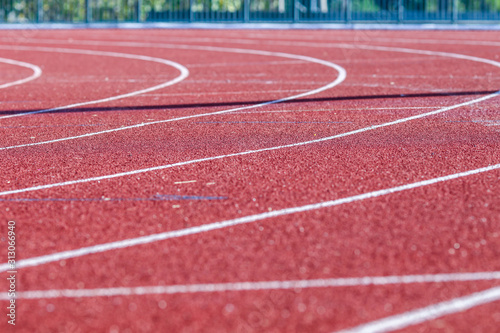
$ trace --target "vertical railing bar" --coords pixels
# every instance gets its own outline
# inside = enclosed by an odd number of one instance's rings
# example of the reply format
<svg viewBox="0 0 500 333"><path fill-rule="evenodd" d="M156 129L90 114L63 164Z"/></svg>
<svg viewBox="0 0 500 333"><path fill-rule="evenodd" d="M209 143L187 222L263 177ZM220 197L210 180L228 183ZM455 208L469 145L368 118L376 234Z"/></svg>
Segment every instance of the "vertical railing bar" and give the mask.
<svg viewBox="0 0 500 333"><path fill-rule="evenodd" d="M405 10L403 0L398 0L398 22L401 23L404 21L404 12Z"/></svg>
<svg viewBox="0 0 500 333"><path fill-rule="evenodd" d="M37 0L37 6L36 19L36 23L42 23L44 19L43 16L43 0Z"/></svg>
<svg viewBox="0 0 500 333"><path fill-rule="evenodd" d="M190 13L189 20L190 22L194 21L194 8L195 0L189 0L189 15Z"/></svg>
<svg viewBox="0 0 500 333"><path fill-rule="evenodd" d="M244 6L244 17L243 21L246 23L248 23L250 20L250 0L244 0L243 4Z"/></svg>
<svg viewBox="0 0 500 333"><path fill-rule="evenodd" d="M136 11L137 19L136 17L137 22L142 22L142 0L137 0L136 3L137 9L136 7Z"/></svg>
<svg viewBox="0 0 500 333"><path fill-rule="evenodd" d="M352 0L345 0L345 12L346 10L345 17L346 23L350 23L352 20Z"/></svg>
<svg viewBox="0 0 500 333"><path fill-rule="evenodd" d="M452 3L452 23L457 23L458 19L458 0L453 0Z"/></svg>
<svg viewBox="0 0 500 333"><path fill-rule="evenodd" d="M92 20L91 10L91 6L90 1L92 0L85 0L84 4L85 6L85 22L88 23Z"/></svg>
<svg viewBox="0 0 500 333"><path fill-rule="evenodd" d="M296 23L299 19L299 0L294 0L294 5L293 22Z"/></svg>
<svg viewBox="0 0 500 333"><path fill-rule="evenodd" d="M111 11L111 15L115 15L115 11L116 12L116 16L114 21L118 22L121 21L120 16L122 13L121 7L121 3L120 0L116 0L115 6L113 7ZM112 18L113 20L113 17Z"/></svg>

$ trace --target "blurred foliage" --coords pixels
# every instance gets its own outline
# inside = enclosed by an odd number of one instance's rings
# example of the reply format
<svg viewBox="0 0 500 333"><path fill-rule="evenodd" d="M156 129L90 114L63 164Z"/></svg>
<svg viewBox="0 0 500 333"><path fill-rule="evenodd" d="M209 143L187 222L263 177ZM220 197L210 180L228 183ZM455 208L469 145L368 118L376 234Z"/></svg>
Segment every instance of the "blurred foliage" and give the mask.
<svg viewBox="0 0 500 333"><path fill-rule="evenodd" d="M121 21L167 20L175 15L180 18L189 18L189 13L209 13L228 14L242 12L246 2L250 5L250 12L267 13L288 13L293 16L293 0L0 0L0 22L77 22L94 21L98 22ZM321 2L323 7L319 8L320 0L299 0L301 4L299 8L303 15L319 13L325 14L336 14L345 12L348 2L353 12L375 13L380 12L397 12L400 5L407 11L427 13L451 13L455 2L459 13L481 13L494 14L500 18L500 0L329 0ZM223 16L202 16L198 19L217 20ZM140 12L142 17L137 17Z"/></svg>

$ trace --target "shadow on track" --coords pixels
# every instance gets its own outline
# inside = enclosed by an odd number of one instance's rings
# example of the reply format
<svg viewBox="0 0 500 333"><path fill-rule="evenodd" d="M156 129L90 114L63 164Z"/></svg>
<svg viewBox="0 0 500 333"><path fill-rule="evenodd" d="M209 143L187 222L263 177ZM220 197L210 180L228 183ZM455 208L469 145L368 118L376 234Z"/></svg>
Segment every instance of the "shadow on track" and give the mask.
<svg viewBox="0 0 500 333"><path fill-rule="evenodd" d="M117 111L159 110L199 108L222 107L241 107L269 102L269 100L261 100L257 101L246 101L224 102L202 103L177 104L161 105L118 106L112 107L88 107L61 109L57 110L44 112L44 113L81 112L94 112ZM496 90L490 91L475 91L453 92L424 93L412 94L367 95L357 96L322 97L316 98L293 99L278 104L315 103L336 101L357 100L383 99L412 98L448 97L455 96L465 96L488 95L496 92ZM38 111L41 109L28 109L26 110L6 110L0 111L0 115L7 115Z"/></svg>

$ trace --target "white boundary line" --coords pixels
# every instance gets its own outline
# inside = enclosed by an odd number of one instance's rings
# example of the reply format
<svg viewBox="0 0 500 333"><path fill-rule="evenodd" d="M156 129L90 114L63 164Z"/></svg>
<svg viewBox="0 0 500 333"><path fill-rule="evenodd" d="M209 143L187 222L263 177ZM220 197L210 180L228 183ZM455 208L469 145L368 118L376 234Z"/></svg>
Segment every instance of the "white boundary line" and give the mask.
<svg viewBox="0 0 500 333"><path fill-rule="evenodd" d="M280 36L279 38L271 40L267 39L251 39L254 37L244 38L209 37L195 38L168 37L169 42L161 41L161 43L156 42L157 47L164 47L167 45L176 45L171 42L190 40L194 42L219 43L228 43L248 45L282 45L295 46L318 47L345 48L351 48L355 49L359 47L364 48L377 47L377 46L365 44L351 44L357 41L346 41L342 43L334 40L322 41L322 42L303 40L298 40L284 36ZM104 42L99 40L76 40L74 43L92 45L105 45L105 43L111 43L112 45L123 44L119 46L140 47L139 44L147 44L156 45L148 40L136 41L135 40L108 40ZM55 39L41 39L39 40L22 40L26 43L51 43L68 45L67 41ZM497 45L483 44L479 41L476 42L470 41L471 45L500 46L500 41ZM413 49L397 47L389 47L387 48L397 49L419 51L418 49ZM467 44L460 41L450 42L450 44ZM386 42L394 41L391 39L387 39ZM455 53L441 52L447 54L453 54ZM424 53L413 52L416 54L422 54ZM477 59L483 59L475 57L470 56ZM379 41L371 38L370 41L374 40ZM126 43L131 45L122 45Z"/></svg>
<svg viewBox="0 0 500 333"><path fill-rule="evenodd" d="M500 163L489 167L477 169L462 173L437 178L430 180L379 191L372 192L348 198L322 203L277 211L269 213L258 214L253 216L197 227L198 232L185 232L189 229L183 230L148 236L149 241L145 242L144 237L94 246L92 247L24 260L19 261L21 267L33 266L66 258L72 258L87 254L101 252L117 248L121 248L174 237L163 237L159 235L177 234L177 237L195 233L228 227L228 221L233 225L252 222L266 218L326 207L379 196L418 187L488 171L500 168ZM385 318L344 332L379 332L403 328L412 325L430 320L444 315L466 310L472 307L500 299L500 287L495 287L482 292L440 303L399 315ZM495 97L498 93L486 97ZM248 219L253 217L255 220Z"/></svg>
<svg viewBox="0 0 500 333"><path fill-rule="evenodd" d="M419 54L425 55L447 57L485 63L498 67L500 67L500 63L496 61L478 57L454 53L448 52L433 51L396 47L376 46L364 44L356 44L329 42L313 42L293 41L269 40L271 41L241 39L240 42L245 44L270 45L299 46L312 47L324 47L346 49L364 49L380 51ZM103 42L91 40L79 40L75 42L87 45L110 45L130 47L146 47L169 48L175 48L176 46L180 48L203 48L203 46L186 45L165 43L159 44L143 42L117 41L111 41ZM64 43L64 41L43 39L34 42L53 43ZM223 42L224 38L213 38L206 41L216 40ZM215 50L225 48L212 46L211 48Z"/></svg>
<svg viewBox="0 0 500 333"><path fill-rule="evenodd" d="M396 47L379 46L364 44L340 43L332 41L328 42L304 41L270 40L237 39L239 40L221 38L205 38L206 42L210 42L229 43L233 42L248 45L274 45L316 47L324 47L346 49L364 49L393 52L408 53L427 55L432 55L462 59L486 63L499 67L498 62L484 58L448 52L433 51ZM205 46L184 44L166 43L162 43L127 41L115 41L111 40L103 42L96 40L74 40L73 42L78 45L109 46L116 46L142 48L150 47L153 48L166 48L170 49L175 48L209 50L224 52L224 49L231 49L238 50L242 53L253 50L248 49L220 47L214 46ZM24 43L51 43L68 45L67 41L52 39L38 39L36 40L23 40Z"/></svg>
<svg viewBox="0 0 500 333"><path fill-rule="evenodd" d="M160 121L150 122L102 131L89 133L81 135L40 142L4 147L0 147L0 150L6 150L52 143L60 142L68 140L83 138L108 133L162 123L188 119L212 115L216 115L258 107L281 102L301 97L311 93L311 92L301 94L278 100L245 107L204 114L181 117ZM500 68L500 63L492 60L452 53L419 50L400 48L361 45L351 46L353 45L344 46L333 45L333 47L350 48L362 48L388 52L417 53L417 54L434 55L486 63ZM163 47L168 48L197 49L209 51L225 52L246 53L265 55L277 55L272 52L232 48L211 47L182 45L159 44L119 42L109 42L120 46L141 47ZM336 81L330 83L331 87L340 83L345 79L345 70L339 66L319 59L311 58L316 62L328 63L335 66L334 68L339 72L339 76ZM102 43L93 41L79 41L79 43L94 45L102 45ZM280 53L276 56L284 56L290 58L297 59L296 56ZM307 46L318 46L318 43L307 43ZM319 46L332 46L332 44L319 43ZM483 99L477 99L473 101L480 101ZM41 40L41 42L47 42L47 40ZM429 115L433 113L428 113L424 115ZM343 70L343 78L341 72ZM300 59L307 61L311 60Z"/></svg>
<svg viewBox="0 0 500 333"><path fill-rule="evenodd" d="M0 89L2 89L17 85L23 84L25 83L36 79L42 75L42 71L41 68L33 64L28 63L11 59L1 58L0 57L0 62L4 63L23 67L31 69L34 73L32 75L26 78L11 82L5 83L0 85Z"/></svg>
<svg viewBox="0 0 500 333"><path fill-rule="evenodd" d="M6 150L33 146L89 137L104 134L158 124L203 117L223 114L235 111L246 110L283 102L319 93L332 88L338 85L346 79L346 72L344 68L331 62L307 56L297 55L279 52L274 52L233 48L224 48L197 46L193 46L179 45L178 49L193 49L205 51L225 52L280 57L286 58L319 64L334 69L338 72L337 78L333 81L319 88L295 95L275 100L252 105L214 112L193 115L158 121L149 122L116 128L103 131L89 133L81 135L62 138L40 142L4 147L0 147L0 150ZM125 95L120 95L115 98L90 102L76 104L52 109L30 112L35 113L46 112L102 102L121 98ZM142 93L151 91L143 90L137 93ZM65 50L73 50L71 49L62 49ZM10 116L0 117L3 118Z"/></svg>
<svg viewBox="0 0 500 333"><path fill-rule="evenodd" d="M222 52L247 53L254 54L283 56L289 58L309 61L311 60L301 59L296 57L303 57L311 59L322 64L328 63L335 66L334 68L339 72L339 76L336 81L340 79L341 74L340 71L343 71L345 80L345 70L341 67L335 64L318 59L302 56L295 56L284 53L277 55L273 52L236 48L232 48L175 44L163 44L128 42L116 42L110 41L105 43L97 41L82 40L78 40L78 44L92 45L96 46L103 45L111 45L129 47L137 47L142 48L149 47L173 49L195 49L207 51ZM395 52L415 54L421 54L431 56L449 57L459 59L489 64L500 68L500 63L492 60L477 57L446 52L442 52L410 49L406 48L362 45L298 42L294 43L286 42L272 41L284 45L295 45L300 43L301 46L312 47L326 47L356 49L365 49L386 52ZM174 118L162 121L149 122L102 131L89 133L81 135L34 143L24 144L5 147L0 147L0 150L6 150L59 142L87 137L156 124L213 115L216 115L258 107L281 102L305 96L305 93L286 98L252 106L196 115ZM41 39L36 42L43 43L65 43L65 41ZM342 80L335 84L339 84Z"/></svg>
<svg viewBox="0 0 500 333"><path fill-rule="evenodd" d="M209 157L170 164L141 169L100 176L88 178L73 180L57 183L42 185L19 189L4 191L0 192L0 196L29 192L53 188L77 184L86 183L127 176L143 173L155 171L181 166L233 157L246 155L288 148L297 147L315 143L323 142L335 139L365 132L394 125L399 124L437 114L464 106L480 102L500 95L500 90L498 92L473 100L437 110L377 125L374 125L328 137L302 142L285 145L259 149L223 155ZM250 106L236 109L231 109L234 111L254 107ZM139 124L132 127L139 127L144 126L144 124ZM193 116L181 117L185 118L195 117Z"/></svg>
<svg viewBox="0 0 500 333"><path fill-rule="evenodd" d="M336 43L343 42L347 43L366 42L376 43L423 44L478 45L476 46L500 46L500 41L484 41L439 39L428 39L394 38L376 37L361 33L357 40L353 40L352 38L336 36L327 40L323 39L324 43ZM253 34L244 38L222 37L200 37L172 36L161 38L162 36L154 35L149 38L138 40L136 36L129 38L122 37L118 40L125 41L156 42L164 43L165 42L181 42L185 43L187 41L195 43L221 43L244 44L253 44L269 42L269 37ZM297 36L285 36L281 35L272 40L279 41L308 42L314 42L318 39L308 37L303 35L297 38ZM11 38L0 38L0 40L11 41ZM110 41L116 41L116 39L106 39Z"/></svg>
<svg viewBox="0 0 500 333"><path fill-rule="evenodd" d="M485 281L500 280L500 271L492 272L454 273L396 276L383 276L318 279L300 280L271 281L216 283L196 284L153 286L119 287L88 289L68 289L36 290L17 292L16 299L66 298L97 297L164 294L197 293L205 293L235 291L287 290L292 289L323 288L350 287L376 285L376 286L398 284L434 283L453 282ZM0 293L0 300L6 300L10 299L6 293Z"/></svg>
<svg viewBox="0 0 500 333"><path fill-rule="evenodd" d="M102 180L131 175L141 173L169 168L176 166L184 165L236 156L285 148L300 146L307 144L321 142L367 131L406 122L412 120L447 111L452 109L482 101L494 97L498 96L500 92L492 94L467 102L444 108L434 111L414 116L401 119L395 121L368 127L330 137L304 142L281 146L249 151L194 160L143 169L109 175L84 179L70 181L59 183L43 185L21 189L0 192L0 196L39 190L75 184ZM456 57L470 60L471 57L452 54ZM490 61L478 58L481 62L485 62L489 63ZM493 62L495 66L500 67L500 63ZM209 47L212 49L220 50L220 48ZM268 214L274 214L277 212L273 212ZM427 51L421 51L427 54Z"/></svg>
<svg viewBox="0 0 500 333"><path fill-rule="evenodd" d="M60 260L74 258L96 253L100 253L112 250L130 247L175 238L226 228L238 225L252 223L270 218L321 209L373 198L430 185L478 174L494 170L500 169L500 164L494 165L449 175L413 183L366 193L344 198L312 204L296 207L287 208L238 218L219 222L211 223L193 227L133 238L112 242L71 250L20 260L16 262L16 268L35 266ZM4 263L0 265L0 272L8 271L10 267L8 263Z"/></svg>
<svg viewBox="0 0 500 333"><path fill-rule="evenodd" d="M128 93L106 98L91 101L76 103L64 106L16 114L3 116L0 116L0 119L2 119L54 111L88 105L112 101L130 97L164 88L180 82L188 77L189 73L188 69L178 63L168 60L149 56L128 54L124 53L100 51L76 49L59 48L37 47L15 46L4 46L0 46L1 49L12 49L29 51L50 52L91 55L115 57L146 61L159 63L173 67L180 71L180 75L173 79L152 87Z"/></svg>
<svg viewBox="0 0 500 333"><path fill-rule="evenodd" d="M487 46L500 46L500 41L478 41L462 39L440 39L418 38L398 38L376 37L370 34L370 33L359 35L357 41L347 37L336 36L323 41L331 43L345 42L349 43L356 42L397 43L430 44L470 45ZM162 42L169 41L188 41L196 43L204 42L211 43L222 43L245 44L265 41L264 42L270 41L268 37L255 34L244 38L222 37L187 37L171 36L158 40L158 36L153 36L154 40L152 38L142 39L141 41L151 42L156 41ZM315 41L315 37L311 38L303 35L297 38L297 36L284 36L282 35L273 40L309 42ZM135 37L125 39L129 41L137 41L137 38ZM5 38L3 40L9 41L12 39Z"/></svg>
<svg viewBox="0 0 500 333"><path fill-rule="evenodd" d="M388 317L367 323L350 329L339 331L339 333L375 333L388 332L401 329L435 319L443 316L465 311L474 307L500 300L500 287L495 287L465 296L452 299L448 301L442 302L418 309L409 311L404 313Z"/></svg>

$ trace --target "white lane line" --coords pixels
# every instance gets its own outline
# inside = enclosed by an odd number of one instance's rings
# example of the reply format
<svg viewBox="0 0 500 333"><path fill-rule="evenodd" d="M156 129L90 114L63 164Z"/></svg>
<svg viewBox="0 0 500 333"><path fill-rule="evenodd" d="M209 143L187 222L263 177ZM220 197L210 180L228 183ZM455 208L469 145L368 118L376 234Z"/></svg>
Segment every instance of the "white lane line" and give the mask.
<svg viewBox="0 0 500 333"><path fill-rule="evenodd" d="M352 287L373 285L378 286L398 284L435 283L456 282L485 281L500 280L500 271L492 272L454 273L396 276L388 276L337 278L301 280L270 281L218 283L151 286L99 288L93 289L63 289L20 291L15 294L17 299L75 298L86 297L98 297L165 294L194 293L205 293L235 291L287 290L292 289L324 288ZM6 293L0 293L0 300L6 300L10 299Z"/></svg>
<svg viewBox="0 0 500 333"><path fill-rule="evenodd" d="M456 45L463 44L461 45L492 46L500 46L500 42L492 41L480 41L462 40L440 39L442 40L424 39L420 39L398 38L378 38L368 37L363 42L373 42L396 43L400 43L417 44L415 43L424 44L438 44L440 45L445 44ZM346 38L345 41L352 42Z"/></svg>
<svg viewBox="0 0 500 333"><path fill-rule="evenodd" d="M287 60L287 61L265 61L256 62L258 61L252 62L235 62L229 63L225 62L219 63L194 63L186 64L186 66L191 67L202 67L211 66L209 67L220 66L225 68L228 67L243 67L255 65L259 66L266 65L283 65L298 64L302 64L300 63L302 62L298 61ZM260 74L253 74L250 76L260 76Z"/></svg>
<svg viewBox="0 0 500 333"><path fill-rule="evenodd" d="M33 72L33 74L26 78L11 82L5 83L0 85L0 89L2 89L10 87L17 85L23 84L30 81L34 80L41 76L42 72L41 68L33 64L28 63L11 59L1 58L0 57L0 62L4 63L23 67L31 69Z"/></svg>
<svg viewBox="0 0 500 333"><path fill-rule="evenodd" d="M397 47L377 46L362 44L333 43L329 42L310 42L292 41L268 40L266 41L259 41L258 44L293 46L300 47L298 46L309 47L316 47L325 48L323 47L346 49L355 49L371 50L387 52L396 52L414 54L419 54L431 56L436 56L453 58L478 62L489 64L500 68L500 63L496 61L488 59L472 56L448 52L434 51L423 50ZM136 46L142 43L134 42L111 42L111 43L120 45L127 44L131 44L128 46ZM158 47L172 47L168 44L158 44ZM89 43L92 45L96 43L94 40Z"/></svg>
<svg viewBox="0 0 500 333"><path fill-rule="evenodd" d="M251 40L242 38L237 41L245 44L297 46L312 47L325 47L347 49L368 49L372 50L408 53L430 55L449 57L489 63L498 67L498 62L473 56L462 55L448 52L430 51L407 48L396 47L376 46L365 44L357 44L332 42L302 41L295 40L291 41L275 39L276 40ZM145 41L135 42L137 41L108 41L104 42L95 40L79 40L74 42L79 44L94 45L109 45L135 47L148 47L171 48L175 45L183 45L181 44L159 43L157 42L153 43ZM68 44L65 41L46 39L38 40L24 40L25 43L49 43ZM207 38L204 40L211 42L227 42L226 38ZM191 45L184 45L185 48ZM214 48L224 48L212 46Z"/></svg>
<svg viewBox="0 0 500 333"><path fill-rule="evenodd" d="M365 32L360 32L353 38L348 37L322 38L323 42L336 43L342 41L348 43L386 42L391 43L408 43L431 44L470 45L493 46L500 46L500 42L496 41L486 41L488 40L477 41L461 39L445 39L413 38L393 38L375 37ZM261 44L270 40L268 35L260 35L262 36L253 35L242 38L218 37L189 37L185 36L181 37L174 36L166 38L159 38L158 36L151 38L141 38L139 41L136 37L126 38L121 37L120 40L147 42L159 42L166 43L177 42L210 43L222 43L245 44ZM299 36L284 36L282 35L274 40L289 41L291 40L296 41L307 42L316 41L318 37ZM111 42L116 41L116 39L110 39L105 42ZM6 41L11 41L11 39L2 39ZM61 40L52 40L56 42Z"/></svg>
<svg viewBox="0 0 500 333"><path fill-rule="evenodd" d="M207 51L222 52L247 53L253 54L282 56L290 58L297 59L296 56L284 53L277 54L272 52L235 48L230 48L207 46L200 46L176 44L160 44L148 43L126 42L110 42L104 43L97 41L79 40L77 43L96 46L103 45L108 45L143 48L148 47L174 49L194 49ZM454 58L489 64L500 68L500 63L492 60L471 56L445 52L440 52L402 48L362 45L355 45L323 43L302 43L301 46L312 47L355 48L360 48L385 52L397 52L415 54L423 54L431 56L449 57ZM231 109L218 112L175 118L163 121L148 122L140 124L98 132L46 141L5 147L1 147L0 150L5 150L47 144L69 140L84 138L91 136L103 134L130 129L167 122L189 119L196 117L215 115L259 107L305 96L302 94L283 99L242 108ZM316 60L312 62L319 61L337 66L337 70L341 69L345 76L345 71L342 67L326 61L303 56L302 57ZM45 42L66 43L57 40L39 40L38 42ZM284 45L296 45L286 41ZM301 59L307 61L311 60Z"/></svg>
<svg viewBox="0 0 500 333"><path fill-rule="evenodd" d="M319 47L330 47L337 48L358 49L372 50L385 51L392 51L416 54L414 53L432 55L436 55L454 58L458 59L469 60L483 63L492 65L500 68L500 63L492 60L471 56L457 54L445 52L435 52L431 51L417 50L406 48L398 48L378 46L362 45L346 45L344 44L340 45L332 43L331 44L323 43L302 43L298 42L284 43L279 42L275 44L300 46ZM363 330L363 332L373 332L375 331L371 328L369 326L368 330ZM492 289L494 293L499 293L499 289ZM494 300L499 300L498 295ZM444 308L447 308L448 304L445 304ZM451 306L456 306L453 302ZM273 45L276 41L272 41ZM422 321L430 320L426 319Z"/></svg>
<svg viewBox="0 0 500 333"><path fill-rule="evenodd" d="M320 42L314 41L310 42L298 41L268 40L264 41L257 41L247 40L249 44L268 45L279 45L301 47L316 47L325 48L323 47L346 49L366 49L387 52L394 52L418 54L433 56L448 57L486 63L499 67L499 63L493 60L471 56L448 52L434 51L396 47L378 46L363 44L356 44L329 42ZM223 49L229 49L240 50L240 54L251 49L231 48L212 46L203 46L182 44L160 43L125 41L109 41L105 42L94 40L78 40L74 42L80 45L88 45L99 46L108 45L128 47L145 48L149 47L154 48L165 48L170 49L175 48L208 50L208 49L219 52L224 52ZM68 45L67 41L54 40L48 39L42 39L38 40L22 40L26 43L54 43Z"/></svg>
<svg viewBox="0 0 500 333"><path fill-rule="evenodd" d="M247 94L258 93L286 93L305 92L309 89L283 89L281 90L263 90L259 91L255 90L250 91L246 90L238 91L223 91L207 92L203 92L203 95L226 95L224 94L233 95ZM190 92L188 93L161 93L143 94L142 96L164 97L179 96L198 96L201 94L197 92ZM206 82L212 82L214 81L206 80Z"/></svg>
<svg viewBox="0 0 500 333"><path fill-rule="evenodd" d="M194 183L198 181L196 180L190 180L186 181L182 181L174 182L174 184L183 184Z"/></svg>
<svg viewBox="0 0 500 333"><path fill-rule="evenodd" d="M470 45L493 46L500 46L500 42L496 41L479 41L454 39L430 39L426 38L422 39L418 38L389 38L373 37L368 34L364 34L358 41L348 37L346 38L342 38L336 37L332 40L327 40L327 42L334 43L340 41L344 41L348 43L365 42L402 43L436 44L443 45L441 44L460 45ZM279 39L296 41L299 39L295 36L280 36ZM306 36L302 36L299 38L308 41L314 40L314 37L310 38ZM224 42L228 43L226 38L217 38L217 42L223 43ZM239 39L230 39L230 42L235 43L240 43ZM260 39L258 40L254 40L254 43L259 43L263 41ZM248 44L250 40L246 39L244 43ZM181 39L185 41L187 39L192 40L188 37ZM205 38L206 42L211 38Z"/></svg>
<svg viewBox="0 0 500 333"><path fill-rule="evenodd" d="M395 47L377 46L361 44L345 44L322 42L303 42L295 41L291 42L275 40L269 41L259 41L258 44L279 45L313 47L325 47L345 49L358 49L373 50L387 52L394 52L416 54L445 57L467 60L489 64L500 68L500 63L496 61L488 59L472 56L448 52L434 51L423 50L407 48ZM136 47L145 47L144 44L158 47L169 48L173 48L176 44L159 44L135 42L108 42L114 45ZM102 45L102 43L95 41L77 41L92 45ZM221 49L218 47L211 47L215 49ZM189 45L185 45L182 47L189 47ZM182 44L178 44L179 47Z"/></svg>
<svg viewBox="0 0 500 333"><path fill-rule="evenodd" d="M130 97L164 88L180 82L188 77L189 73L188 69L178 63L168 60L154 57L114 52L88 50L60 48L37 47L15 46L0 46L1 49L12 49L28 51L48 52L52 52L101 56L124 58L159 63L175 68L180 71L180 75L173 79L158 85L132 92L111 97L91 101L76 103L68 105L52 108L3 116L0 116L1 119L55 111L71 108L107 102Z"/></svg>
<svg viewBox="0 0 500 333"><path fill-rule="evenodd" d="M209 157L170 164L112 174L94 177L36 186L26 188L4 191L0 192L0 196L41 190L71 185L91 182L133 175L148 172L157 171L169 168L204 162L239 156L271 151L323 142L348 136L378 129L399 124L437 114L454 109L483 101L500 95L500 90L498 92L473 100L437 110L377 125L374 125L359 129L324 138L285 145L259 149L223 155ZM138 125L130 126L127 128L144 126L144 123ZM251 106L232 110L240 110L253 107ZM196 116L189 116L175 119L191 118Z"/></svg>
<svg viewBox="0 0 500 333"><path fill-rule="evenodd" d="M427 320L429 319L424 319ZM491 296L491 292L490 295ZM487 296L488 296L488 295L487 294ZM484 300L484 297L483 298ZM491 298L492 297L490 297L490 298ZM476 302L476 304L477 304L477 303Z"/></svg>
<svg viewBox="0 0 500 333"><path fill-rule="evenodd" d="M486 290L432 305L400 314L388 317L361 325L350 329L339 331L339 333L375 333L388 332L401 329L418 324L444 316L465 311L477 306L493 302L500 300L500 287L494 287Z"/></svg>
<svg viewBox="0 0 500 333"><path fill-rule="evenodd" d="M320 109L310 109L288 110L261 110L249 111L235 112L231 114L243 114L266 113L290 113L313 112L328 112L351 111L389 111L408 110L431 109L437 109L441 106L415 106L413 107L369 107L347 108L342 108Z"/></svg>
<svg viewBox="0 0 500 333"><path fill-rule="evenodd" d="M338 73L337 79L321 87L291 96L248 106L241 107L202 114L198 114L174 118L165 120L148 122L101 131L88 133L86 134L32 143L4 147L0 147L0 150L7 150L25 147L28 147L77 139L137 128L152 125L190 119L229 113L235 111L245 110L288 101L319 93L332 88L338 85L346 79L346 72L344 68L331 62L307 56L297 55L279 52L272 52L256 50L235 49L231 48L194 47L186 49L192 49L210 51L239 53L288 58L323 65L327 67L335 69ZM103 99L98 101L88 102L57 108L56 109L63 109L78 106L103 102ZM33 113L46 112L51 111L55 109L47 109L49 110L36 111ZM134 94L142 93L150 91L155 89L147 90L143 90ZM107 101L120 98L125 95L122 95L115 98L105 100ZM185 49L183 45L178 48Z"/></svg>
<svg viewBox="0 0 500 333"><path fill-rule="evenodd" d="M390 194L435 184L490 171L500 169L500 164L485 167L440 177L399 186L375 191L339 199L301 206L282 209L238 218L224 221L206 224L198 226L155 234L112 242L71 250L20 260L16 262L16 268L30 267L61 260L79 257L91 254L104 252L112 250L130 247L175 238L207 232L243 224L251 223L271 218L330 207L383 196ZM6 271L10 269L10 265L7 263L0 264L0 272Z"/></svg>

